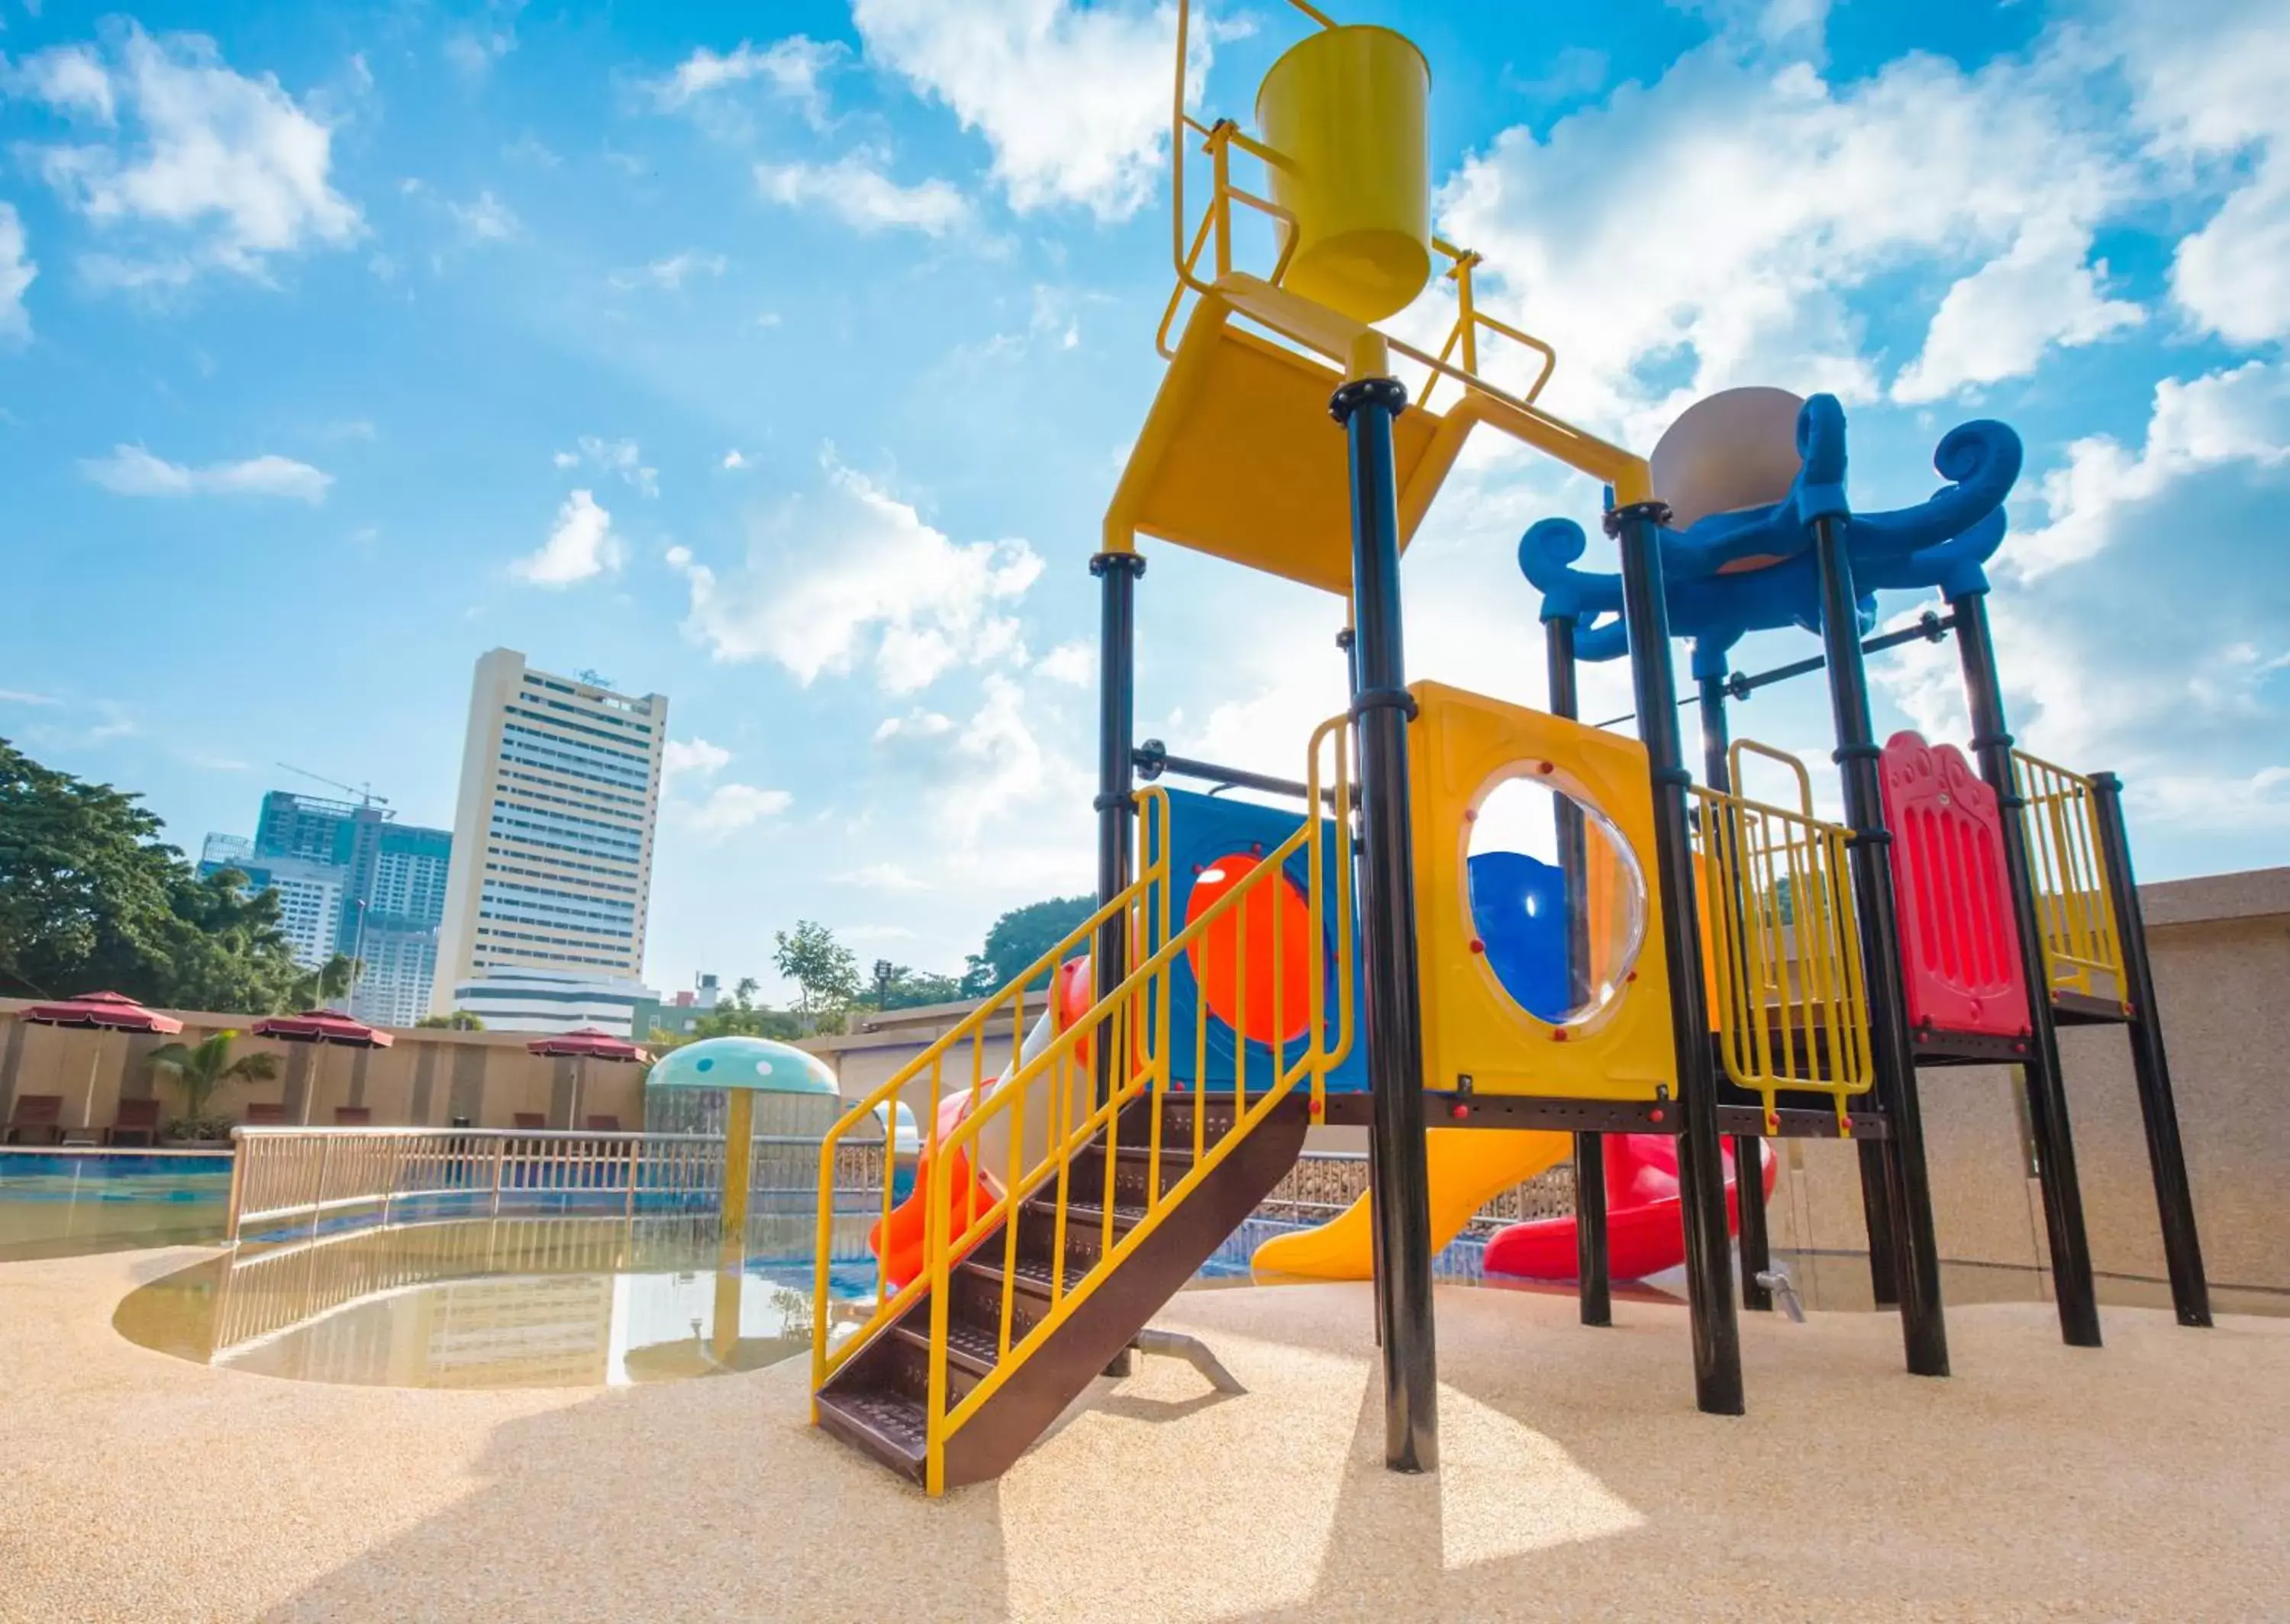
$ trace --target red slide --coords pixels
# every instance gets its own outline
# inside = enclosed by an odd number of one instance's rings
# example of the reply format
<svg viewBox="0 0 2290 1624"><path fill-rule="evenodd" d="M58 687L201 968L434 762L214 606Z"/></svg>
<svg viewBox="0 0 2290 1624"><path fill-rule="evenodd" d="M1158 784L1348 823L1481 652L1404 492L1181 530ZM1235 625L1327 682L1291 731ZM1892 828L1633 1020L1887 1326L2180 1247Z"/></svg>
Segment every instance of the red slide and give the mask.
<svg viewBox="0 0 2290 1624"><path fill-rule="evenodd" d="M1677 1182L1677 1139L1664 1135L1605 1135L1605 1142L1609 1272L1617 1280L1641 1279L1681 1264L1684 1258L1684 1232ZM1510 1225L1489 1239L1483 1264L1488 1273L1551 1282L1574 1282L1578 1273L1577 1227L1572 1215ZM1729 1140L1724 1142L1727 1227L1731 1234L1738 1226L1738 1203ZM1777 1164L1770 1148L1760 1141L1761 1187L1771 1195Z"/></svg>

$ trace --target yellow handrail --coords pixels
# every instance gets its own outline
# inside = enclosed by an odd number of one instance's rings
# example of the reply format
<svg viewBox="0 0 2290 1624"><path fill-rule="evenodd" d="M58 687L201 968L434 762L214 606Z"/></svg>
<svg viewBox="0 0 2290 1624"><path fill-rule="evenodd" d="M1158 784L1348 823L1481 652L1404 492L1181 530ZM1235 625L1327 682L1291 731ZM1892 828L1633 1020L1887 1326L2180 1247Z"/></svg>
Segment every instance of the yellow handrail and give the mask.
<svg viewBox="0 0 2290 1624"><path fill-rule="evenodd" d="M1726 1073L1735 1084L1761 1096L1767 1133L1778 1132L1777 1094L1784 1090L1827 1093L1834 1102L1840 1137L1850 1133L1849 1100L1872 1086L1873 1069L1859 928L1847 867L1848 829L1812 817L1810 787L1805 784L1803 811L1794 812L1694 786L1697 863L1716 996L1712 1012ZM1795 765L1793 759L1760 747L1754 750Z"/></svg>
<svg viewBox="0 0 2290 1624"><path fill-rule="evenodd" d="M2121 945L2098 830L2096 792L2088 778L2022 751L2014 751L2014 773L2024 804L2022 813L2050 988L2121 1003L2125 997Z"/></svg>
<svg viewBox="0 0 2290 1624"><path fill-rule="evenodd" d="M1322 1113L1326 1073L1347 1057L1353 1037L1349 862L1340 851L1331 891L1321 820L1323 750L1333 743L1334 805L1349 808L1348 723L1336 717L1314 732L1308 785L1312 812L1242 880L1173 932L1166 794L1141 791L1139 878L1029 970L1015 987L1051 971L1085 934L1119 916L1142 962L1069 1025L1061 1023L1053 993L1050 1040L1030 1056L1017 1040L1004 1076L943 1138L937 1130L938 1075L953 1044L982 1036L1013 1003L1013 988L996 996L852 1109L822 1148L823 1171L837 1136L929 1071L933 1105L923 1156L925 1230L923 1268L835 1349L827 1344L825 1251L818 1260L813 1364L814 1393L881 1328L931 1293L925 1411L925 1483L933 1493L942 1486L946 1442L1277 1104L1309 1078L1313 1116ZM1309 1028L1293 1061L1286 1060L1285 978L1275 969L1271 1078L1254 1091L1248 1086L1246 1037L1236 1044L1232 1126L1212 1145L1206 1140L1206 995L1198 996L1194 1075L1191 1167L1166 1191L1160 1187L1164 1121L1173 1068L1169 1027L1173 971L1181 958L1191 958L1197 984L1205 936L1222 923L1235 935L1236 1032L1248 1033L1245 941L1266 898L1277 944L1288 859L1306 852L1308 921L1315 944L1325 940L1326 907L1337 908L1337 1012L1331 1042L1324 965L1314 953L1306 988ZM949 1405L948 1348L951 1270L1000 1224L1004 1227L996 1365L957 1403ZM1054 1182L1048 1310L1020 1335L1013 1323L1019 1210ZM1117 1239L1114 1173L1124 1113L1149 1095L1144 1212ZM987 1199L953 1215L940 1186L957 1154L990 1180ZM1096 1260L1072 1278L1067 1252L1070 1207L1095 1196ZM1101 1136L1106 1140L1102 1188L1075 1193L1072 1160ZM1028 1160L1026 1113L1042 1082L1050 1115L1040 1154ZM1102 1044L1112 1057L1108 1098L1083 1109L1097 1050ZM989 1173L979 1160L989 1125L1007 1128L1004 1166ZM830 1217L822 1202L821 1245L828 1244Z"/></svg>

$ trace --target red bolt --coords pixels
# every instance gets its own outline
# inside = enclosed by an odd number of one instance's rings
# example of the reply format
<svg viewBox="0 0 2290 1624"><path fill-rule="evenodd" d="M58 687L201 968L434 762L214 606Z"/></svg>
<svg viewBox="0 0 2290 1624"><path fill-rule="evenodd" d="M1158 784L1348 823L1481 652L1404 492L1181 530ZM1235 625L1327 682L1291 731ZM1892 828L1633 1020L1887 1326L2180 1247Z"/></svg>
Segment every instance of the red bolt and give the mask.
<svg viewBox="0 0 2290 1624"><path fill-rule="evenodd" d="M1655 1124L1660 1124L1666 1120L1666 1114L1662 1109L1656 1108L1649 1112L1649 1121Z"/></svg>
<svg viewBox="0 0 2290 1624"><path fill-rule="evenodd" d="M1541 774L1547 775L1554 772L1554 764L1547 760L1539 764L1536 770Z"/></svg>
<svg viewBox="0 0 2290 1624"><path fill-rule="evenodd" d="M1486 949L1483 940L1474 937L1469 941L1469 950L1474 954L1483 954Z"/></svg>
<svg viewBox="0 0 2290 1624"><path fill-rule="evenodd" d="M1552 1036L1553 1041L1564 1043L1569 1040L1569 1033L1566 1028L1560 1027L1553 1029Z"/></svg>
<svg viewBox="0 0 2290 1624"><path fill-rule="evenodd" d="M1454 1120L1461 1121L1468 1119L1471 1108L1466 1104L1458 1101L1450 1108L1450 1116Z"/></svg>
<svg viewBox="0 0 2290 1624"><path fill-rule="evenodd" d="M1638 978L1638 972L1634 969L1628 972L1625 979L1627 982L1635 982Z"/></svg>
<svg viewBox="0 0 2290 1624"><path fill-rule="evenodd" d="M1469 822L1476 821L1479 815L1477 809L1467 809L1463 814L1464 821Z"/></svg>

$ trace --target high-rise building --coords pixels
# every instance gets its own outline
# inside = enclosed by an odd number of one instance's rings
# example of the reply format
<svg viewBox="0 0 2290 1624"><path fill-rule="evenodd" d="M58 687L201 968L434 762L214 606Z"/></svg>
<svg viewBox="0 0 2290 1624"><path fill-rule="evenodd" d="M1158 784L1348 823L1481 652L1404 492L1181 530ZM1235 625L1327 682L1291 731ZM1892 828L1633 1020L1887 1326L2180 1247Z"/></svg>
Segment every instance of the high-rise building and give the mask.
<svg viewBox="0 0 2290 1624"><path fill-rule="evenodd" d="M452 841L449 831L396 823L391 811L371 797L352 804L277 790L265 794L254 838L210 834L202 852L201 873L228 867L247 873L251 890L274 892L278 898L282 928L298 964L315 971L338 952L350 956L363 966L346 1004L356 1018L380 1025L406 1026L417 1020L430 1003Z"/></svg>
<svg viewBox="0 0 2290 1624"><path fill-rule="evenodd" d="M668 709L666 696L616 693L589 673L576 680L531 669L516 651L497 648L477 660L453 834L432 1011L468 1010L494 1028L551 1032L591 1024L625 1036L637 1002L652 996L642 984L646 916Z"/></svg>

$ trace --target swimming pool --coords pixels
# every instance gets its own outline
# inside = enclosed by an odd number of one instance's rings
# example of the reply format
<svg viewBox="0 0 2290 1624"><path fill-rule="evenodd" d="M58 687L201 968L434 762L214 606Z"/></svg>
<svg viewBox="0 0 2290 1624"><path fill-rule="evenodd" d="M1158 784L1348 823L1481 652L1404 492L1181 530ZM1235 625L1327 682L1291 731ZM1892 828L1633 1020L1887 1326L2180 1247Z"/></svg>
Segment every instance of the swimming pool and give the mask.
<svg viewBox="0 0 2290 1624"><path fill-rule="evenodd" d="M228 1151L30 1151L10 1148L0 1151L0 1261L220 1240L223 1232L232 1158Z"/></svg>
<svg viewBox="0 0 2290 1624"><path fill-rule="evenodd" d="M335 1384L448 1388L622 1386L754 1370L810 1351L813 1308L812 1259L797 1244L811 1229L765 1218L751 1223L746 1246L723 1244L712 1215L654 1217L519 1215L371 1228L214 1257L131 1292L114 1316L115 1327L131 1341L193 1362L275 1377ZM864 1226L854 1224L840 1240L829 1281L830 1325L861 1324L872 1306L876 1271L864 1252Z"/></svg>

